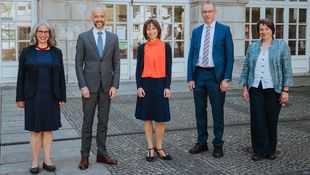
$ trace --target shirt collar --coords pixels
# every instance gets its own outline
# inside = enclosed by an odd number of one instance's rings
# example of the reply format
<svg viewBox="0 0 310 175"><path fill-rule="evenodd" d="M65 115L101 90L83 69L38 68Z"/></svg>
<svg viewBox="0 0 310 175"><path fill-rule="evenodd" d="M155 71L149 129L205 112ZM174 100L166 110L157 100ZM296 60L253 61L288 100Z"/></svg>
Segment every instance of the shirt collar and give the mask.
<svg viewBox="0 0 310 175"><path fill-rule="evenodd" d="M206 23L204 23L204 28L211 27L212 28L216 27L215 26L216 21L214 20L209 27Z"/></svg>

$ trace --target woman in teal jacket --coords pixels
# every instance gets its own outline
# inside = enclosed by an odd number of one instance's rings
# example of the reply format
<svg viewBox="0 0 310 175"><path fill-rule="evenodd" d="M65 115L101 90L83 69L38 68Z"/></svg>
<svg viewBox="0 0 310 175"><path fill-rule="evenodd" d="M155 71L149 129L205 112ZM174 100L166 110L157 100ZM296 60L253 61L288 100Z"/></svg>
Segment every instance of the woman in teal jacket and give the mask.
<svg viewBox="0 0 310 175"><path fill-rule="evenodd" d="M275 154L277 141L277 128L279 115L282 104L288 103L289 93L289 88L293 83L292 77L291 58L290 50L287 44L281 40L274 39L273 35L275 31L274 24L268 19L260 19L257 23L257 31L261 37L260 41L251 43L247 51L246 58L244 62L240 80L240 82L243 86L243 98L246 102L250 100L251 130L251 135L253 152L252 159L255 161L265 158L272 160L276 158Z"/></svg>

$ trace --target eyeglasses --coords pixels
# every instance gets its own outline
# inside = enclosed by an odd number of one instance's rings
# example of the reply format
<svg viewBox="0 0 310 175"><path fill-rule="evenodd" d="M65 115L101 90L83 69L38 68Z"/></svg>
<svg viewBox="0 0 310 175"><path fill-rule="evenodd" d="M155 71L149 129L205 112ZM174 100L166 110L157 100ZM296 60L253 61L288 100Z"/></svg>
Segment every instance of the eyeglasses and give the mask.
<svg viewBox="0 0 310 175"><path fill-rule="evenodd" d="M210 14L215 12L215 10L208 10L206 11L202 11L202 13L206 14Z"/></svg>
<svg viewBox="0 0 310 175"><path fill-rule="evenodd" d="M41 35L45 35L49 34L49 31L45 31L39 30L36 32Z"/></svg>

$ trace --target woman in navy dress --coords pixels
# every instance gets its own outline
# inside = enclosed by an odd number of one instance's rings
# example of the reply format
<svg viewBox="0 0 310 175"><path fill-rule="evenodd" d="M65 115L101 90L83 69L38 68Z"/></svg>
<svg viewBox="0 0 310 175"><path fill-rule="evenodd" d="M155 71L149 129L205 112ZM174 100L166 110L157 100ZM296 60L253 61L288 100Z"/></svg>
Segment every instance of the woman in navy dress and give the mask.
<svg viewBox="0 0 310 175"><path fill-rule="evenodd" d="M147 41L146 43L139 46L138 52L136 72L137 96L137 102L135 115L137 119L143 120L148 149L146 160L152 162L155 158L154 152L156 152L159 158L166 160L172 160L171 156L163 149L162 145L164 137L165 127L165 122L170 121L169 99L171 95L170 89L172 60L171 47L166 43L160 40L161 36L161 29L159 23L153 19L149 19L144 23L143 32L144 36ZM153 128L152 121L157 122L155 130L156 136L156 147L153 146Z"/></svg>
<svg viewBox="0 0 310 175"><path fill-rule="evenodd" d="M40 170L39 167L39 155L41 147L43 148L44 161L43 162L43 168L49 171L55 171L56 169L52 162L50 157L52 142L52 131L58 130L61 126L60 113L60 107L63 107L64 103L66 100L65 83L64 70L61 50L55 47L56 43L54 29L45 21L37 23L32 29L32 39L29 47L24 48L20 56L19 61L18 77L17 81L16 100L17 106L25 109L25 129L31 132L30 142L32 153L32 165L29 171L33 174L38 174Z"/></svg>

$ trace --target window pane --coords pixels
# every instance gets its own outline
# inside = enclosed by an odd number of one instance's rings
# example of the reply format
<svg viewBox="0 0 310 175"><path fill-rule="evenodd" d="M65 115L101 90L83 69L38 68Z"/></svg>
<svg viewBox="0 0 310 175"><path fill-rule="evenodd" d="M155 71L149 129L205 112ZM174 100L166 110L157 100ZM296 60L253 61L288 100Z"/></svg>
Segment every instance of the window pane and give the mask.
<svg viewBox="0 0 310 175"><path fill-rule="evenodd" d="M300 9L299 12L299 21L300 23L304 23L305 25L306 21L307 13L306 9Z"/></svg>
<svg viewBox="0 0 310 175"><path fill-rule="evenodd" d="M106 13L105 20L108 22L113 22L114 14L114 9L112 4L107 4L105 5L107 9L105 10L107 10Z"/></svg>
<svg viewBox="0 0 310 175"><path fill-rule="evenodd" d="M276 25L275 36L275 37L279 39L283 39L283 32L284 28L283 30L283 25Z"/></svg>
<svg viewBox="0 0 310 175"><path fill-rule="evenodd" d="M105 30L109 31L110 32L115 33L114 26L113 28L113 24L109 23L106 23L105 26Z"/></svg>
<svg viewBox="0 0 310 175"><path fill-rule="evenodd" d="M184 22L184 6L175 6L174 11L174 22Z"/></svg>
<svg viewBox="0 0 310 175"><path fill-rule="evenodd" d="M7 2L9 3L0 3L1 15L1 19L4 20L15 20L14 5L15 4L11 3Z"/></svg>
<svg viewBox="0 0 310 175"><path fill-rule="evenodd" d="M283 23L283 15L284 9L282 8L277 8L276 11L276 23Z"/></svg>
<svg viewBox="0 0 310 175"><path fill-rule="evenodd" d="M127 47L128 49L127 41L120 41L119 43L120 57L122 59L127 59L127 49L128 51Z"/></svg>
<svg viewBox="0 0 310 175"><path fill-rule="evenodd" d="M184 40L184 28L182 24L175 24L174 27L174 39L177 40Z"/></svg>
<svg viewBox="0 0 310 175"><path fill-rule="evenodd" d="M304 39L303 41L299 41L298 44L298 55L305 55L306 51L305 53L306 49L306 42Z"/></svg>
<svg viewBox="0 0 310 175"><path fill-rule="evenodd" d="M15 61L16 59L16 46L15 41L2 41L2 60L5 61Z"/></svg>
<svg viewBox="0 0 310 175"><path fill-rule="evenodd" d="M297 9L289 9L289 22L292 23L296 23L297 13Z"/></svg>
<svg viewBox="0 0 310 175"><path fill-rule="evenodd" d="M252 8L252 23L256 23L260 18L260 8Z"/></svg>
<svg viewBox="0 0 310 175"><path fill-rule="evenodd" d="M249 32L250 28L249 30L249 25L245 25L245 38L248 39L249 39Z"/></svg>
<svg viewBox="0 0 310 175"><path fill-rule="evenodd" d="M17 4L17 20L31 20L31 2L20 2L18 3Z"/></svg>
<svg viewBox="0 0 310 175"><path fill-rule="evenodd" d="M271 19L269 20L273 21L274 9L272 8L266 8L265 14L266 12L266 18Z"/></svg>
<svg viewBox="0 0 310 175"><path fill-rule="evenodd" d="M176 43L174 46L174 57L179 57L183 58L184 56L184 42L182 41L178 41L174 43Z"/></svg>
<svg viewBox="0 0 310 175"><path fill-rule="evenodd" d="M15 34L15 24L13 23L3 23L1 26L2 31L1 36L2 39L5 40L14 40L16 39Z"/></svg>
<svg viewBox="0 0 310 175"><path fill-rule="evenodd" d="M156 18L156 13L157 15L156 10L156 6L146 6L145 9L145 20L152 18L156 19L154 18Z"/></svg>
<svg viewBox="0 0 310 175"><path fill-rule="evenodd" d="M132 36L133 40L143 40L144 36L143 35L143 24L133 24L133 34Z"/></svg>
<svg viewBox="0 0 310 175"><path fill-rule="evenodd" d="M161 10L162 18L162 22L167 23L172 23L173 16L172 15L172 6L163 6Z"/></svg>
<svg viewBox="0 0 310 175"><path fill-rule="evenodd" d="M18 40L30 40L30 36L31 28L30 24L18 24Z"/></svg>
<svg viewBox="0 0 310 175"><path fill-rule="evenodd" d="M250 22L249 17L250 17L249 8L247 6L246 11L246 23L249 23Z"/></svg>
<svg viewBox="0 0 310 175"><path fill-rule="evenodd" d="M172 38L172 24L163 24L162 27L162 38L165 40L171 40Z"/></svg>
<svg viewBox="0 0 310 175"><path fill-rule="evenodd" d="M22 50L24 50L22 49L26 47L29 46L29 42L19 42L18 45L18 55L20 55Z"/></svg>
<svg viewBox="0 0 310 175"><path fill-rule="evenodd" d="M119 40L127 40L127 25L125 24L117 24L116 27L116 33L118 36Z"/></svg>
<svg viewBox="0 0 310 175"><path fill-rule="evenodd" d="M306 26L304 25L300 25L299 28L299 39L306 39Z"/></svg>
<svg viewBox="0 0 310 175"><path fill-rule="evenodd" d="M289 25L289 39L296 39L296 25Z"/></svg>
<svg viewBox="0 0 310 175"><path fill-rule="evenodd" d="M252 39L259 39L259 35L256 28L257 25L255 24L256 25L252 25Z"/></svg>
<svg viewBox="0 0 310 175"><path fill-rule="evenodd" d="M296 53L296 41L289 41L288 43L291 51L291 55L295 55Z"/></svg>
<svg viewBox="0 0 310 175"><path fill-rule="evenodd" d="M115 5L116 11L116 21L119 22L127 22L127 6L125 5Z"/></svg>
<svg viewBox="0 0 310 175"><path fill-rule="evenodd" d="M133 22L144 22L144 20L142 16L143 15L142 8L141 6L133 6Z"/></svg>
<svg viewBox="0 0 310 175"><path fill-rule="evenodd" d="M133 59L137 59L138 48L141 44L141 42L133 42Z"/></svg>

